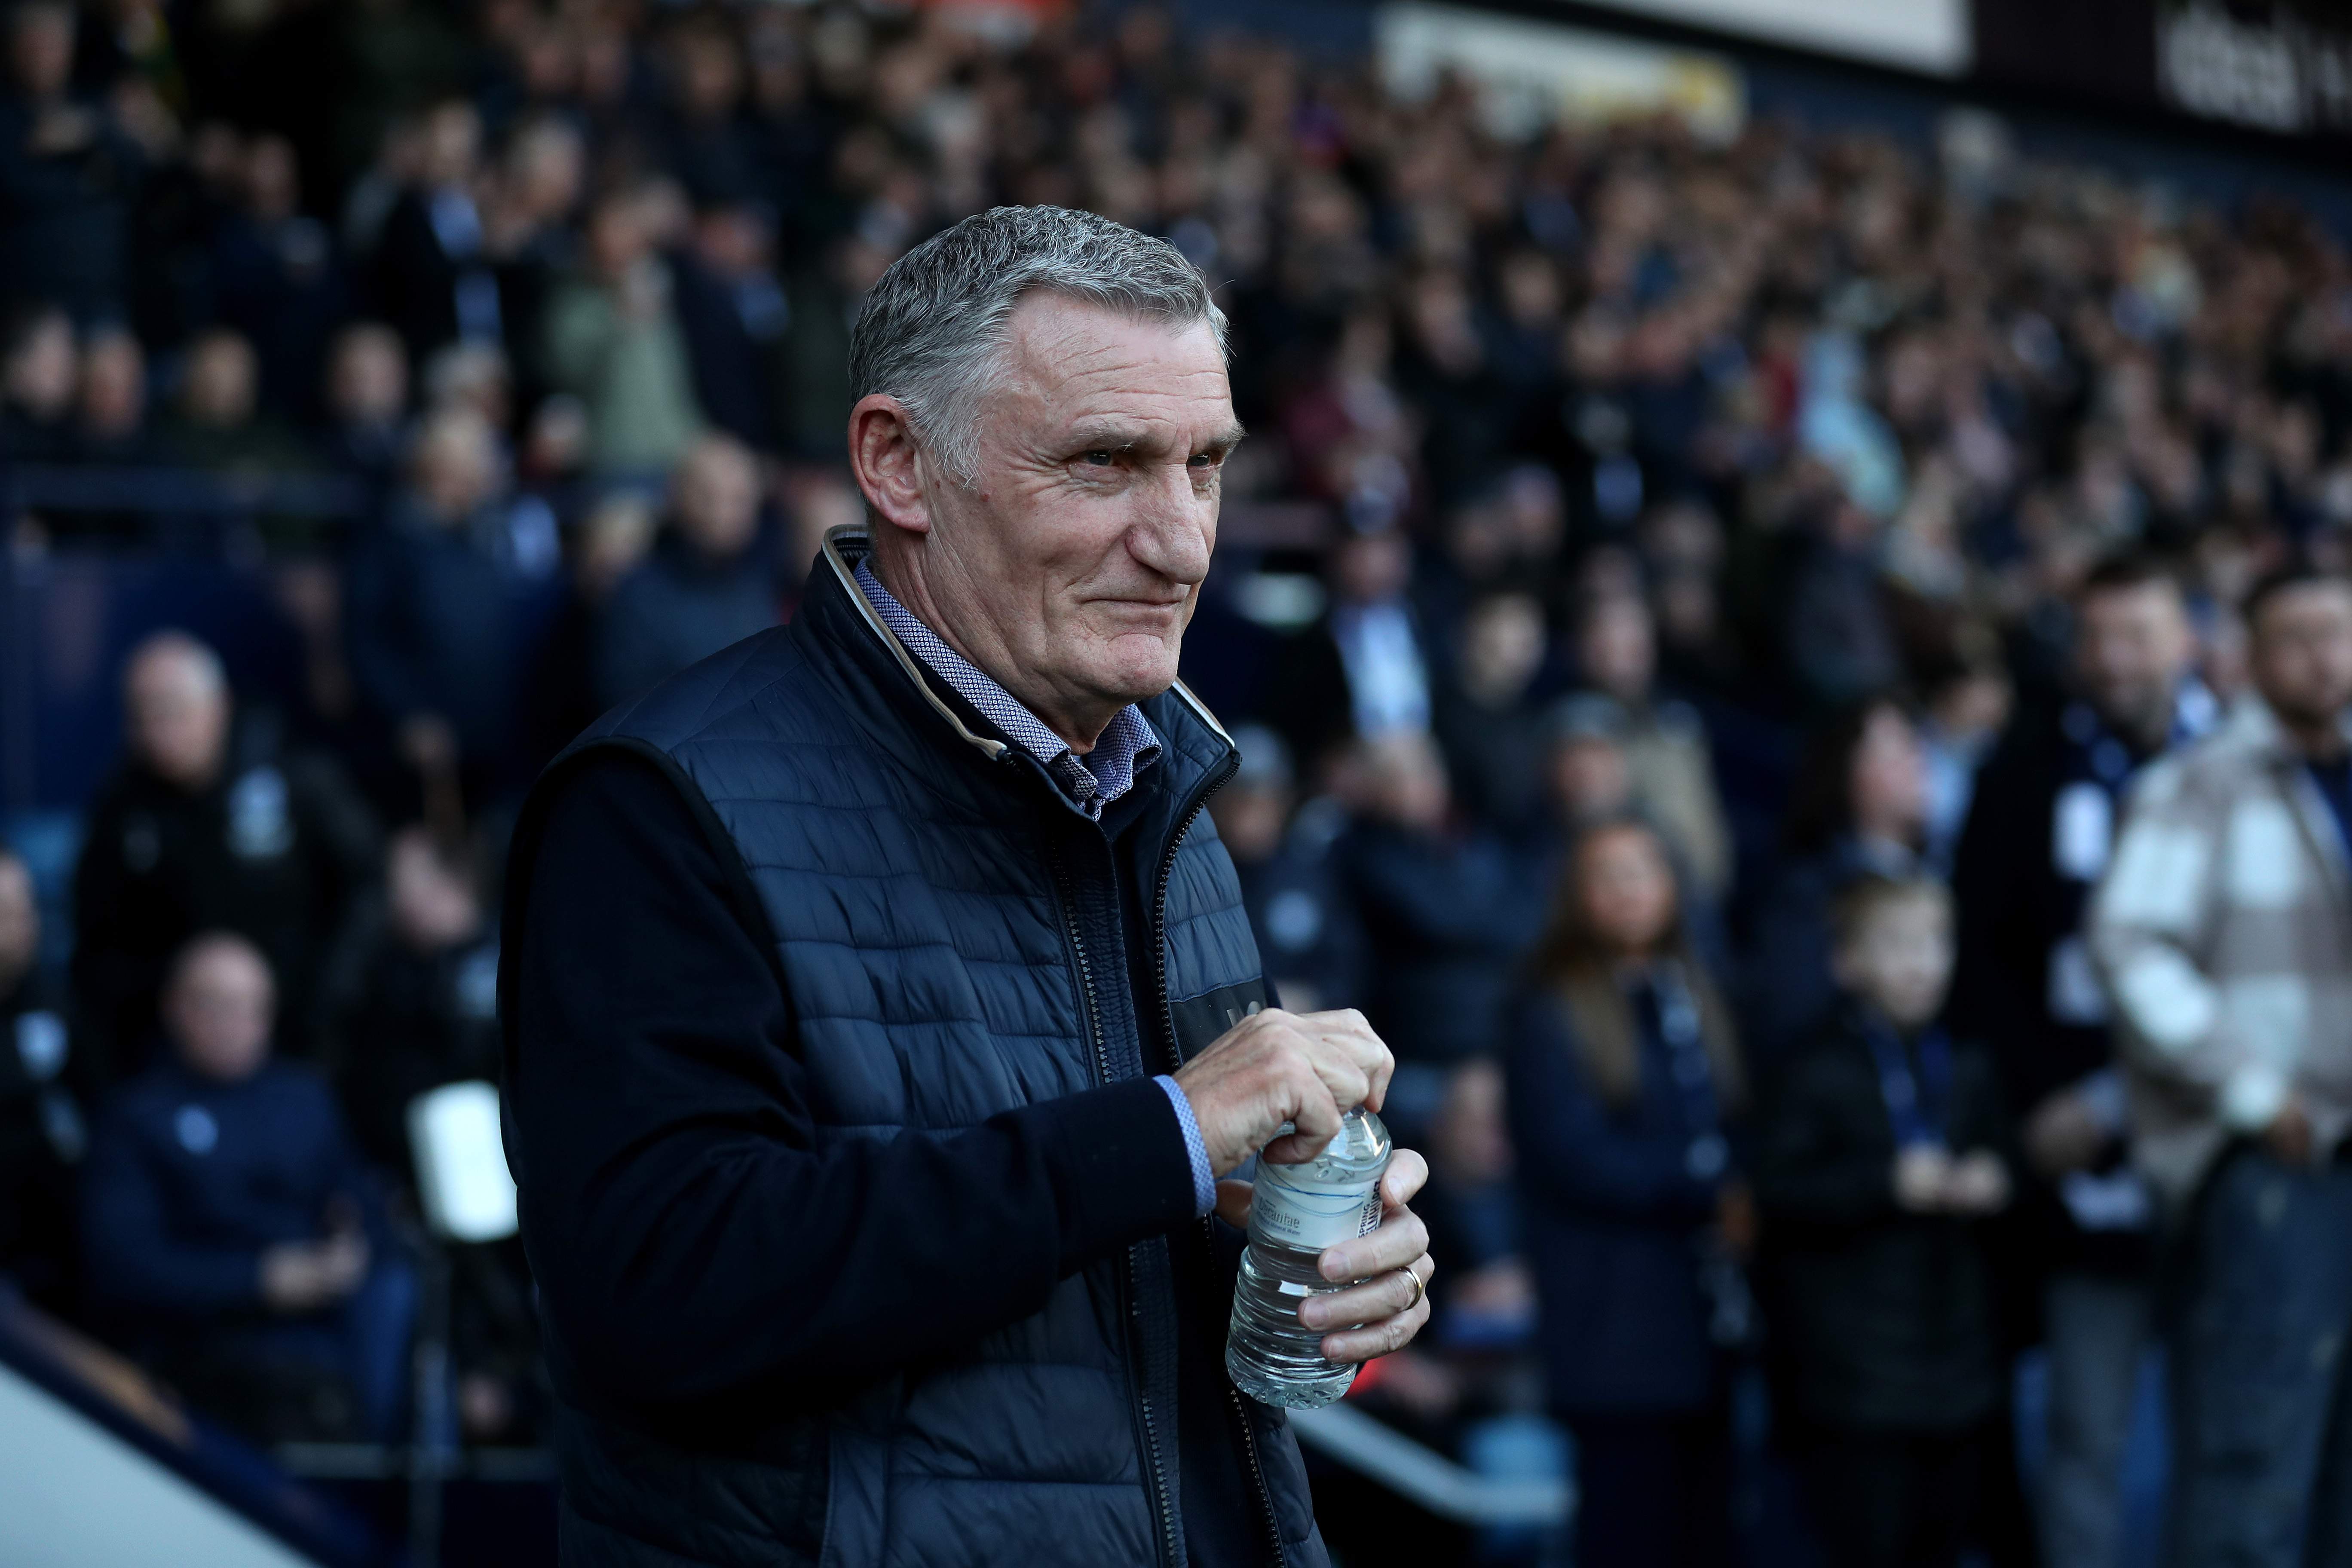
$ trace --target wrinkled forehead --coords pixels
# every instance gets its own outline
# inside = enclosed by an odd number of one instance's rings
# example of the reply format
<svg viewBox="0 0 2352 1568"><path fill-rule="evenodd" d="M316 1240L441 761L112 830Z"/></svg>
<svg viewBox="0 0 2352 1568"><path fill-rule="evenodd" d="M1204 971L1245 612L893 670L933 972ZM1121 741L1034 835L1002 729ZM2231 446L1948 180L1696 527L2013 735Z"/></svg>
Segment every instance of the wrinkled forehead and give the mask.
<svg viewBox="0 0 2352 1568"><path fill-rule="evenodd" d="M1171 324L1049 292L1038 291L1025 298L1010 319L999 354L991 403L1043 427L1132 421L1141 435L1194 444L1234 433L1230 383L1214 329L1207 320Z"/></svg>

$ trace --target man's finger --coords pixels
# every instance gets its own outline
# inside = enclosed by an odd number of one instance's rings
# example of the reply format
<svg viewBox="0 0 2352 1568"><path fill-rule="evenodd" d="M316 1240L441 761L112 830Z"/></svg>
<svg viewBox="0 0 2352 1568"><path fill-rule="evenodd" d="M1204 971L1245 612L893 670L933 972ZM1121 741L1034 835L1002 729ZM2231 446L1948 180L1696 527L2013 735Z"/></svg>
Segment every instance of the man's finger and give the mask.
<svg viewBox="0 0 2352 1568"><path fill-rule="evenodd" d="M1391 1210L1377 1229L1367 1235L1324 1249L1318 1267L1324 1279L1336 1281L1367 1279L1383 1270L1398 1268L1425 1255L1430 1246L1425 1224L1409 1207Z"/></svg>
<svg viewBox="0 0 2352 1568"><path fill-rule="evenodd" d="M1396 1149L1380 1184L1381 1194L1385 1207L1392 1210L1403 1208L1425 1184L1429 1173L1425 1159L1412 1149Z"/></svg>
<svg viewBox="0 0 2352 1568"><path fill-rule="evenodd" d="M1425 1276L1433 1271L1433 1264L1417 1261L1399 1268L1391 1268L1349 1289L1309 1298L1300 1308L1301 1322L1312 1329L1343 1329L1382 1321L1410 1310L1425 1293ZM1423 1288L1416 1289L1413 1280L1423 1279Z"/></svg>
<svg viewBox="0 0 2352 1568"><path fill-rule="evenodd" d="M1407 1310L1356 1328L1325 1335L1319 1347L1326 1359L1336 1363L1346 1364L1371 1360L1404 1348L1428 1321L1432 1308L1425 1298Z"/></svg>

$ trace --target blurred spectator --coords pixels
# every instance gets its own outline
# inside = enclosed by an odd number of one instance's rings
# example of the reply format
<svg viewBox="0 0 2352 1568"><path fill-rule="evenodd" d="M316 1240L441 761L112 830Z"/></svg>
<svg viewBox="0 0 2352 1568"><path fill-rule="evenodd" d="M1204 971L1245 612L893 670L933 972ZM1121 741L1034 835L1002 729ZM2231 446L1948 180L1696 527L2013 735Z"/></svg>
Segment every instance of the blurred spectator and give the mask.
<svg viewBox="0 0 2352 1568"><path fill-rule="evenodd" d="M121 312L126 302L130 212L145 166L145 153L107 107L78 99L71 89L77 12L62 0L30 0L11 8L5 20L8 91L0 100L0 298L54 302L85 325Z"/></svg>
<svg viewBox="0 0 2352 1568"><path fill-rule="evenodd" d="M1961 958L1951 1017L1956 1030L1995 1046L2011 1112L2019 1120L2029 1172L2028 1207L2050 1359L2050 1457L2042 1508L2046 1562L2112 1563L2119 1543L2119 1470L2133 1416L2142 1352L2153 1330L2155 1211L2129 1161L2126 1100L2107 1026L2109 1009L2082 930L2091 889L2106 868L2116 824L2129 782L2153 757L2207 731L2218 706L2190 673L2196 645L2178 584L2149 559L2124 555L2095 568L2077 593L2072 695L2022 715L1982 772L1956 859Z"/></svg>
<svg viewBox="0 0 2352 1568"><path fill-rule="evenodd" d="M93 1303L138 1354L215 1415L263 1439L392 1438L402 1402L415 1278L394 1258L379 1200L324 1083L310 1070L270 1060L275 990L263 955L241 937L214 932L194 939L173 960L163 1004L172 1052L115 1096L96 1128L83 1185L81 1227Z"/></svg>
<svg viewBox="0 0 2352 1568"><path fill-rule="evenodd" d="M1688 705L1662 696L1656 689L1656 639L1650 611L1641 598L1610 592L1594 598L1584 608L1577 645L1579 672L1587 684L1622 705L1625 716L1622 740L1634 800L1665 835L1692 879L1692 890L1715 903L1727 892L1732 867L1729 833L1717 795L1706 736L1697 715Z"/></svg>
<svg viewBox="0 0 2352 1568"><path fill-rule="evenodd" d="M673 271L658 251L658 210L651 193L638 190L609 195L596 205L589 216L583 266L550 298L543 323L543 352L551 384L579 397L588 412L590 463L604 472L642 476L665 472L681 457L706 423L695 395L685 335L678 321Z"/></svg>
<svg viewBox="0 0 2352 1568"><path fill-rule="evenodd" d="M1238 772L1209 802L1218 834L1234 862L1268 982L1282 1006L1297 1013L1357 1005L1361 996L1363 952L1355 910L1339 880L1334 847L1337 826L1331 803L1323 800L1293 817L1297 789L1287 751L1277 735L1260 725L1237 726L1233 736L1242 756Z"/></svg>
<svg viewBox="0 0 2352 1568"><path fill-rule="evenodd" d="M1370 533L1349 533L1332 552L1329 572L1330 606L1319 624L1293 638L1267 697L1266 716L1285 731L1296 757L1313 775L1328 765L1335 751L1351 741L1426 731L1432 720L1432 650L1407 593L1412 578L1411 543L1402 531L1387 527Z"/></svg>
<svg viewBox="0 0 2352 1568"><path fill-rule="evenodd" d="M700 438L680 462L672 479L668 522L648 558L620 581L604 610L593 651L599 709L641 695L672 674L778 622L781 590L772 542L763 540L760 514L760 475L752 456L730 437L716 434Z"/></svg>
<svg viewBox="0 0 2352 1568"><path fill-rule="evenodd" d="M1426 733L1399 731L1359 744L1354 757L1362 803L1340 852L1346 884L1356 901L1367 937L1368 967L1363 1010L1404 1067L1426 1070L1497 1047L1502 1006L1518 962L1536 934L1541 899L1536 874L1499 839L1455 821L1443 761Z"/></svg>
<svg viewBox="0 0 2352 1568"><path fill-rule="evenodd" d="M469 103L452 100L436 105L421 118L416 138L415 181L391 206L371 261L370 279L376 311L401 334L413 363L455 340L498 341L504 328L498 282L485 253L484 223L475 197L480 154L480 121Z"/></svg>
<svg viewBox="0 0 2352 1568"><path fill-rule="evenodd" d="M529 697L522 706L530 729L529 759L534 765L552 758L604 710L593 676L598 636L604 610L621 583L635 572L651 550L658 521L653 501L633 489L609 493L583 518L572 533L564 595L529 679Z"/></svg>
<svg viewBox="0 0 2352 1568"><path fill-rule="evenodd" d="M298 470L307 466L308 455L284 426L257 413L258 367L251 344L238 332L224 328L205 332L189 347L184 363L179 395L159 435L162 449L175 461L199 468L248 473Z"/></svg>
<svg viewBox="0 0 2352 1568"><path fill-rule="evenodd" d="M1635 813L1638 808L1626 742L1626 714L1621 703L1601 693L1581 692L1555 703L1546 719L1548 746L1542 779L1553 816L1552 827L1563 839L1571 840L1596 822Z"/></svg>
<svg viewBox="0 0 2352 1568"><path fill-rule="evenodd" d="M70 444L68 420L76 395L77 367L73 329L66 313L51 305L19 307L10 313L0 339L0 398L5 398L5 408L0 408L0 438L5 440L6 457L19 462L54 462L68 454Z"/></svg>
<svg viewBox="0 0 2352 1568"><path fill-rule="evenodd" d="M313 416L330 340L349 308L345 280L327 227L299 209L300 182L294 145L282 136L262 135L248 142L242 161L241 203L222 216L212 237L212 268L221 322L240 331L256 349L261 402L281 420L305 423Z"/></svg>
<svg viewBox="0 0 2352 1568"><path fill-rule="evenodd" d="M1759 1060L1769 1059L1818 1027L1833 1005L1831 910L1846 885L1864 875L1906 879L1918 869L1927 807L1924 760L1911 720L1893 700L1876 699L1850 708L1818 727L1808 743L1790 799L1781 862L1752 915L1747 1019Z"/></svg>
<svg viewBox="0 0 2352 1568"><path fill-rule="evenodd" d="M1753 1336L1752 1306L1737 1263L1754 1239L1753 1207L1733 1154L1732 1131L1745 1102L1744 1076L1728 1011L1679 934L1674 873L1654 829L1622 820L1592 826L1574 846L1535 964L1536 984L1514 1005L1507 1069L1510 1134L1522 1185L1526 1249L1536 1279L1550 1405L1577 1437L1575 1560L1580 1568L1699 1568L1731 1562L1728 1352Z"/></svg>
<svg viewBox="0 0 2352 1568"><path fill-rule="evenodd" d="M1801 695L1818 709L1837 709L1894 685L1903 674L1894 632L1887 619L1876 563L1880 523L1863 505L1838 496L1828 502L1822 518L1800 543L1795 569L1787 587L1781 622L1790 665Z"/></svg>
<svg viewBox="0 0 2352 1568"><path fill-rule="evenodd" d="M493 199L484 214L485 243L495 262L502 322L510 342L527 344L532 324L540 321L550 289L573 261L578 239L572 221L585 183L586 148L579 128L564 117L551 114L531 118L511 132L497 171Z"/></svg>
<svg viewBox="0 0 2352 1568"><path fill-rule="evenodd" d="M2352 1121L2352 910L2344 892L2352 815L2352 584L2305 567L2290 567L2257 584L2245 604L2260 708L2250 704L2208 739L2155 764L2139 783L2091 914L2091 946L2108 987L2131 1078L2135 1162L2186 1227L2171 1365L2178 1428L2171 1551L2179 1562L2291 1564L2322 1560L2341 1547L2340 1522L2352 1501L2336 1439L2347 1417L2341 1348L2352 1310L2352 1172L2340 1158Z"/></svg>
<svg viewBox="0 0 2352 1568"><path fill-rule="evenodd" d="M387 327L373 322L359 322L343 329L336 337L328 362L325 400L328 423L322 444L325 457L334 468L361 480L369 489L371 503L379 504L395 479L404 442L409 376L407 360L400 338Z"/></svg>
<svg viewBox="0 0 2352 1568"><path fill-rule="evenodd" d="M343 1051L342 1103L362 1152L404 1182L415 1179L405 1121L408 1107L418 1095L454 1081L499 1077L496 1013L498 946L486 920L475 872L464 853L441 843L420 825L395 833L386 853L383 882L389 915L339 1030Z"/></svg>
<svg viewBox="0 0 2352 1568"><path fill-rule="evenodd" d="M1428 1141L1431 1180L1414 1204L1430 1228L1432 1253L1449 1276L1435 1292L1439 1305L1434 1349L1486 1351L1515 1348L1528 1338L1534 1325L1534 1286L1525 1255L1514 1158L1506 1113L1506 1081L1498 1056L1475 1058L1454 1068Z"/></svg>
<svg viewBox="0 0 2352 1568"><path fill-rule="evenodd" d="M1544 817L1543 767L1545 717L1534 699L1547 654L1547 634L1540 603L1526 593L1505 591L1475 601L1462 617L1451 673L1435 693L1434 730L1444 750L1450 773L1469 814L1495 832L1520 838L1538 828Z"/></svg>
<svg viewBox="0 0 2352 1568"><path fill-rule="evenodd" d="M2005 1409L1992 1287L1977 1222L2004 1207L2011 1191L1992 1063L1978 1049L1950 1038L1937 1024L1951 976L1954 947L1950 900L1939 883L1861 879L1839 896L1835 963L1842 1011L1782 1068L1757 1142L1756 1187L1769 1245L1786 1413L1799 1443L1813 1524L1832 1568L1954 1568L1975 1521L1989 1426Z"/></svg>
<svg viewBox="0 0 2352 1568"><path fill-rule="evenodd" d="M354 552L348 577L346 617L353 672L362 701L397 737L401 752L421 770L446 752L463 767L474 793L502 783L511 730L517 657L507 575L499 563L505 521L495 503L501 482L491 428L472 408L445 408L425 419L409 449L407 484L394 497L382 529Z"/></svg>
<svg viewBox="0 0 2352 1568"><path fill-rule="evenodd" d="M30 874L20 857L0 848L0 1277L53 1310L68 1307L77 1273L73 1213L73 1173L86 1145L86 1129L74 1085L81 1077L62 995L37 964L41 921Z"/></svg>
<svg viewBox="0 0 2352 1568"><path fill-rule="evenodd" d="M503 349L493 342L469 341L447 344L424 361L421 380L424 409L430 413L460 406L478 415L494 435L501 437L510 426L514 409L511 365Z"/></svg>
<svg viewBox="0 0 2352 1568"><path fill-rule="evenodd" d="M1980 768L2005 732L2013 696L2004 671L1997 664L1962 662L1945 669L1926 688L1924 710L1918 727L1927 780L1926 859L1938 873L1949 873L1973 799Z"/></svg>
<svg viewBox="0 0 2352 1568"><path fill-rule="evenodd" d="M750 447L771 449L777 444L780 426L772 406L782 374L779 354L790 311L776 279L770 222L758 211L743 205L708 208L695 216L690 246L677 258L677 315L688 348L696 398L713 424Z"/></svg>
<svg viewBox="0 0 2352 1568"><path fill-rule="evenodd" d="M348 981L363 910L376 875L375 834L368 813L331 762L284 748L268 713L236 713L221 664L210 649L182 633L163 632L137 647L124 668L125 755L90 808L75 887L76 940L72 973L98 1075L134 1072L147 1058L159 989L168 960L197 931L233 931L255 942L283 976L282 1041L299 1054L314 1048L320 1014Z"/></svg>
<svg viewBox="0 0 2352 1568"><path fill-rule="evenodd" d="M135 467L153 460L155 447L146 426L146 364L139 341L128 331L117 329L94 331L84 344L80 361L77 417L71 443L72 458L80 463Z"/></svg>

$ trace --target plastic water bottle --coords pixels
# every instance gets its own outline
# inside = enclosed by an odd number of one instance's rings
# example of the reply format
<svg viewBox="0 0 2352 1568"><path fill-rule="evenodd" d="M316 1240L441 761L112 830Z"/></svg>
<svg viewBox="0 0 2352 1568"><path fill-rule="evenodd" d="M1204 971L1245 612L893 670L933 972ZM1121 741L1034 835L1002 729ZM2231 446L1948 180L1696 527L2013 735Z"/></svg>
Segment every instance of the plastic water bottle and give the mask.
<svg viewBox="0 0 2352 1568"><path fill-rule="evenodd" d="M1375 1229L1383 1212L1377 1187L1393 1152L1391 1140L1378 1116L1360 1107L1345 1114L1340 1131L1314 1160L1296 1165L1257 1161L1248 1244L1241 1262L1226 1357L1227 1369L1241 1391L1265 1405L1302 1408L1325 1406L1344 1396L1358 1369L1330 1363L1320 1353L1320 1341L1330 1329L1308 1329L1298 1319L1299 1307L1310 1297L1347 1288L1324 1279L1317 1265L1322 1250Z"/></svg>

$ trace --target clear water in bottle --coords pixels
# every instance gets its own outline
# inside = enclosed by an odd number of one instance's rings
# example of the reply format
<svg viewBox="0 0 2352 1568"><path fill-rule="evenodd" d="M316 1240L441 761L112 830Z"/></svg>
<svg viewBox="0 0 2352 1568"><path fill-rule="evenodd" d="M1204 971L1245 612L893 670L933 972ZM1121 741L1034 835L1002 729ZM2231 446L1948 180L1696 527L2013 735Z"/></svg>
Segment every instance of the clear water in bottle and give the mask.
<svg viewBox="0 0 2352 1568"><path fill-rule="evenodd" d="M1346 1394L1358 1369L1353 1365L1336 1365L1323 1358L1318 1345L1328 1330L1309 1330L1298 1320L1299 1308L1308 1297L1346 1288L1322 1279L1317 1264L1321 1250L1376 1228L1383 1209L1376 1188L1393 1152L1391 1138L1378 1116L1360 1107L1345 1114L1340 1131L1316 1159L1298 1164L1257 1163L1247 1246L1241 1263L1226 1357L1227 1369L1241 1391L1265 1405L1310 1409L1331 1404Z"/></svg>

